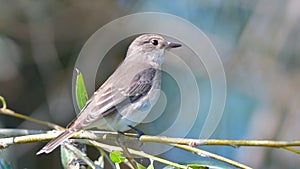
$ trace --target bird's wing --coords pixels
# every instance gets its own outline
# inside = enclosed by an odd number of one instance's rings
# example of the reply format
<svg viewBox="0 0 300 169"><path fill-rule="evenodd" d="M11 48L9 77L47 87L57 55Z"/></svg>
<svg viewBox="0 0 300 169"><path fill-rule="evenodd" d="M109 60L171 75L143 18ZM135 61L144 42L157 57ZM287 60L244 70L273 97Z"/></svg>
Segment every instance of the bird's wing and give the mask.
<svg viewBox="0 0 300 169"><path fill-rule="evenodd" d="M123 88L115 87L108 81L103 84L93 95L87 102L81 112L78 116L67 128L72 128L77 131L84 128L88 128L91 124L111 114L132 103L134 103L147 94L150 90L152 86L153 81L157 71L158 70L153 68L149 68L142 71L135 75L128 86Z"/></svg>
<svg viewBox="0 0 300 169"><path fill-rule="evenodd" d="M126 92L127 96L130 100L131 103L133 103L140 99L141 97L146 95L150 90L152 86L153 81L156 74L157 70L153 68L149 68L142 71L135 76L131 82Z"/></svg>

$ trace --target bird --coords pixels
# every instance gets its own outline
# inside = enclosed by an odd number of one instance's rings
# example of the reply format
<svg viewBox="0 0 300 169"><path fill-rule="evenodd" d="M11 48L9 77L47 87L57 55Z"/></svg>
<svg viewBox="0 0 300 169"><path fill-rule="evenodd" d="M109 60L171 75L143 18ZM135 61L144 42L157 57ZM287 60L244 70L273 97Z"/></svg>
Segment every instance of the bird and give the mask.
<svg viewBox="0 0 300 169"><path fill-rule="evenodd" d="M132 41L128 48L126 56L122 62L113 73L94 93L87 101L85 105L81 110L77 117L71 122L61 134L46 144L41 150L37 152L37 155L51 152L79 131L94 128L105 130L122 132L130 129L143 121L149 113L152 107L157 101L160 95L161 77L161 66L164 60L165 51L174 48L180 47L182 44L167 41L163 36L156 34L142 34Z"/></svg>

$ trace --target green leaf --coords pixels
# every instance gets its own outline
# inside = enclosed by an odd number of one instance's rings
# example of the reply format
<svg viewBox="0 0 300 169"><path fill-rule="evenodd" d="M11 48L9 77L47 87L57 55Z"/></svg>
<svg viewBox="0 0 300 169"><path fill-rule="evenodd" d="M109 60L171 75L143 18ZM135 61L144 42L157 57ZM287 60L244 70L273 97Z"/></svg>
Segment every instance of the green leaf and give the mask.
<svg viewBox="0 0 300 169"><path fill-rule="evenodd" d="M85 86L82 73L76 68L77 77L76 78L76 86L75 90L76 92L76 96L77 104L80 110L83 108L88 98L88 97Z"/></svg>
<svg viewBox="0 0 300 169"><path fill-rule="evenodd" d="M109 156L112 161L112 162L116 163L120 163L125 161L125 157L120 156L123 154L123 153L119 151L112 151L109 155Z"/></svg>
<svg viewBox="0 0 300 169"><path fill-rule="evenodd" d="M205 165L201 164L188 164L189 167L193 169L208 169L209 167Z"/></svg>

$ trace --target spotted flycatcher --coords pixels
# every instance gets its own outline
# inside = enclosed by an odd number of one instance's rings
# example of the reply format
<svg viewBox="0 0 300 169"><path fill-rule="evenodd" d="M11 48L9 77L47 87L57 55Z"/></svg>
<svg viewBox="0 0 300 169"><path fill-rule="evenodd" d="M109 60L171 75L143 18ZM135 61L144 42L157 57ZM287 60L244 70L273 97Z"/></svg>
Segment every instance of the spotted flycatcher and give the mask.
<svg viewBox="0 0 300 169"><path fill-rule="evenodd" d="M62 134L52 140L36 154L49 153L51 152L66 140L74 135L78 131L83 129L96 128L115 131L124 131L129 130L131 126L135 126L144 120L158 99L160 94L161 72L161 68L164 58L164 53L166 49L179 47L182 45L169 42L159 35L153 34L145 34L136 38L129 46L126 57L119 67L115 71L97 91L93 95L86 103L76 119L73 120Z"/></svg>

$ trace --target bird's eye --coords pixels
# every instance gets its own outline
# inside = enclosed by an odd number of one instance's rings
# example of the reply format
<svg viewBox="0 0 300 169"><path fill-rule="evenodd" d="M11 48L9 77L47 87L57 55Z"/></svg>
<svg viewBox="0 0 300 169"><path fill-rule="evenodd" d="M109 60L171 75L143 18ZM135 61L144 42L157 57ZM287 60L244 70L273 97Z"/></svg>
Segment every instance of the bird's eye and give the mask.
<svg viewBox="0 0 300 169"><path fill-rule="evenodd" d="M154 39L150 41L151 43L152 44L156 46L157 44L158 46L158 40Z"/></svg>

